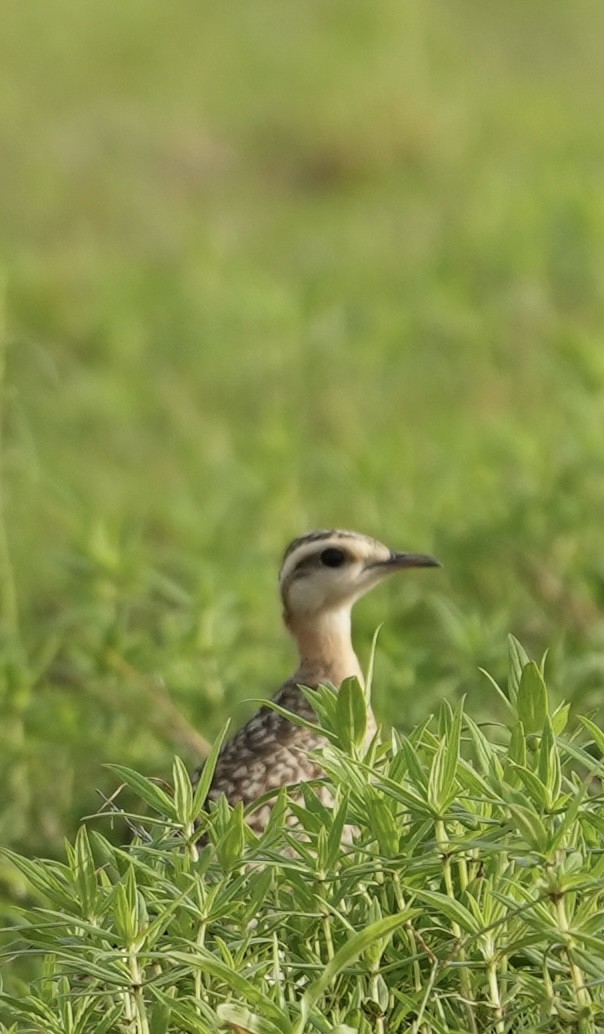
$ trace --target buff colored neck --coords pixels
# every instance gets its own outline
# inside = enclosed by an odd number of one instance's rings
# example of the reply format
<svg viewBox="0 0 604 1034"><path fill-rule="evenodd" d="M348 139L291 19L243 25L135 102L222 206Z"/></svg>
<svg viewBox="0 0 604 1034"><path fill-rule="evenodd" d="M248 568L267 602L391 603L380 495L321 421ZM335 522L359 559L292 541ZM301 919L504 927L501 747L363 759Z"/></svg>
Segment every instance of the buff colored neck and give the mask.
<svg viewBox="0 0 604 1034"><path fill-rule="evenodd" d="M313 686L322 681L329 682L338 687L345 678L355 675L363 685L362 673L351 640L351 616L350 607L311 615L295 616L286 614L285 619L287 627L297 643L299 654L299 666L293 677L297 683Z"/></svg>

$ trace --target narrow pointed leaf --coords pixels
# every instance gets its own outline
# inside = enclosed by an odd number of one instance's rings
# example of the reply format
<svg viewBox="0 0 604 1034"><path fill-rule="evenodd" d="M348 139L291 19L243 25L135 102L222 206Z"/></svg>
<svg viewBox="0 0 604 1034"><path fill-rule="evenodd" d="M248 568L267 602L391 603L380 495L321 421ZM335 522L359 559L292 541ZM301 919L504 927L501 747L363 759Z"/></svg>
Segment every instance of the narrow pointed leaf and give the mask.
<svg viewBox="0 0 604 1034"><path fill-rule="evenodd" d="M479 932L481 925L470 911L459 901L439 892L423 889L414 888L413 893L420 901L430 905L434 918L440 913L447 917L449 921L457 923L466 933L475 934Z"/></svg>
<svg viewBox="0 0 604 1034"><path fill-rule="evenodd" d="M570 704L566 703L561 703L554 711L551 717L553 731L556 736L560 736L566 727L567 726L570 710Z"/></svg>
<svg viewBox="0 0 604 1034"><path fill-rule="evenodd" d="M374 670L375 658L379 636L383 626L381 623L376 629L373 635L370 651L369 659L365 681L365 694L368 706L370 706Z"/></svg>
<svg viewBox="0 0 604 1034"><path fill-rule="evenodd" d="M518 717L522 722L528 735L542 732L547 712L547 691L543 677L536 663L531 661L523 669L518 689L517 702Z"/></svg>
<svg viewBox="0 0 604 1034"><path fill-rule="evenodd" d="M509 802L507 806L517 830L532 850L542 853L548 849L548 837L544 824L536 811L525 806Z"/></svg>
<svg viewBox="0 0 604 1034"><path fill-rule="evenodd" d="M517 786L525 791L527 799L532 802L541 809L545 809L548 805L549 798L546 785L542 781L540 777L526 766L516 765L512 763L509 770L518 776L519 782L513 781L513 785Z"/></svg>
<svg viewBox="0 0 604 1034"><path fill-rule="evenodd" d="M210 752L203 765L193 794L192 807L192 818L195 819L200 815L206 801L211 786L215 771L218 758L224 744L230 723L227 722L214 742Z"/></svg>
<svg viewBox="0 0 604 1034"><path fill-rule="evenodd" d="M121 780L155 811L164 817L173 820L177 819L174 803L167 793L149 779L128 767L117 764L107 764L107 768L116 773Z"/></svg>
<svg viewBox="0 0 604 1034"><path fill-rule="evenodd" d="M508 693L511 703L515 706L523 670L530 660L526 652L520 643L513 635L508 635Z"/></svg>
<svg viewBox="0 0 604 1034"><path fill-rule="evenodd" d="M464 703L463 699L458 703L452 716L445 748L443 772L443 793L449 798L454 788L460 751L461 729L462 724Z"/></svg>
<svg viewBox="0 0 604 1034"><path fill-rule="evenodd" d="M538 767L538 774L541 781L547 789L549 797L549 808L553 807L560 791L561 781L560 761L550 718L546 716L539 752Z"/></svg>
<svg viewBox="0 0 604 1034"><path fill-rule="evenodd" d="M342 836L348 810L348 803L346 797L343 797L338 806L333 816L333 821L328 833L326 849L326 867L331 870L342 848Z"/></svg>
<svg viewBox="0 0 604 1034"><path fill-rule="evenodd" d="M509 748L509 758L518 765L522 766L526 766L527 758L526 737L523 722L519 721L514 726L512 730Z"/></svg>
<svg viewBox="0 0 604 1034"><path fill-rule="evenodd" d="M174 804L177 819L180 824L186 827L192 823L194 817L193 806L193 792L190 775L181 758L175 755L173 766Z"/></svg>
<svg viewBox="0 0 604 1034"><path fill-rule="evenodd" d="M596 745L599 749L602 755L604 755L604 731L589 718L584 716L578 716L579 720L586 730L590 732Z"/></svg>
<svg viewBox="0 0 604 1034"><path fill-rule="evenodd" d="M98 889L96 870L86 827L81 825L76 835L73 859L73 869L74 881L79 893L83 914L87 917L91 917L95 913Z"/></svg>
<svg viewBox="0 0 604 1034"><path fill-rule="evenodd" d="M511 701L501 688L496 681L486 669L479 667L479 672L486 677L502 702L511 713L515 715L515 696L513 704Z"/></svg>
<svg viewBox="0 0 604 1034"><path fill-rule="evenodd" d="M238 802L232 812L226 832L217 844L216 849L222 867L226 870L230 869L241 860L245 838L243 826L244 822L242 802Z"/></svg>
<svg viewBox="0 0 604 1034"><path fill-rule="evenodd" d="M356 677L352 677L344 680L338 692L336 707L336 729L343 748L348 751L354 748L359 748L363 742L367 726L367 704L364 691Z"/></svg>

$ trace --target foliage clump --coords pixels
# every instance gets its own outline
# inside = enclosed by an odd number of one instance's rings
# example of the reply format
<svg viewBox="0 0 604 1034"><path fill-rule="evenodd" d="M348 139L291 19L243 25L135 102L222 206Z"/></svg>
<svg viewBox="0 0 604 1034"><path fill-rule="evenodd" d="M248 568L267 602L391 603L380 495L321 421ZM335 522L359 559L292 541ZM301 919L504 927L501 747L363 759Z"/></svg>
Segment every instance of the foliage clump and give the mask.
<svg viewBox="0 0 604 1034"><path fill-rule="evenodd" d="M222 804L206 816L202 810L204 786L193 794L183 764L176 759L172 793L126 768L118 772L151 809L147 818L132 817L137 833L130 844L116 848L99 832L82 827L64 863L9 856L28 883L34 904L17 912L8 956L43 956L42 972L28 987L14 979L1 1000L3 1034L210 1034L218 1029L257 1034L370 1034L470 1032L594 1032L604 1030L604 942L601 935L604 888L602 765L604 734L587 717L569 734L567 706L550 707L542 668L530 660L512 638L507 689L493 688L505 701L507 725L483 729L463 709L442 702L438 714L404 737L396 733L364 750L365 696L357 683L346 683L338 695L326 686L311 695L329 742L321 760L335 789L334 809L324 807L306 786L304 808L279 793L266 834L259 840L245 825L243 810ZM357 829L352 847L343 846L343 829L352 823ZM286 807L296 813L295 829L283 821ZM208 844L200 846L198 821L207 829Z"/></svg>

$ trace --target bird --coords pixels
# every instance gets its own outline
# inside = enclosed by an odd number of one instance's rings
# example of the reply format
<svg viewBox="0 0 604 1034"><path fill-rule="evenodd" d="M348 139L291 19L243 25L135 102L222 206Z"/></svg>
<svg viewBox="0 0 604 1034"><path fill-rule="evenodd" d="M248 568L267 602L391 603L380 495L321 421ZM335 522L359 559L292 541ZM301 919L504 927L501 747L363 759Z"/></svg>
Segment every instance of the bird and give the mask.
<svg viewBox="0 0 604 1034"><path fill-rule="evenodd" d="M392 574L409 568L440 567L440 562L428 554L394 551L372 537L348 530L313 530L293 540L284 553L279 575L279 583L285 627L296 642L299 658L296 670L280 687L272 699L277 706L315 724L316 716L301 687L315 688L321 684L330 684L337 690L345 679L355 676L363 685L363 675L351 639L351 611L355 602ZM219 754L206 802L217 802L223 794L233 807L240 801L246 808L267 791L321 778L323 774L316 752L328 742L319 732L294 723L268 705L264 705L225 744ZM255 833L262 834L269 820L274 800L269 800L246 815L247 823ZM371 738L377 729L372 712L368 716L367 739ZM202 765L193 776L194 785L199 779Z"/></svg>

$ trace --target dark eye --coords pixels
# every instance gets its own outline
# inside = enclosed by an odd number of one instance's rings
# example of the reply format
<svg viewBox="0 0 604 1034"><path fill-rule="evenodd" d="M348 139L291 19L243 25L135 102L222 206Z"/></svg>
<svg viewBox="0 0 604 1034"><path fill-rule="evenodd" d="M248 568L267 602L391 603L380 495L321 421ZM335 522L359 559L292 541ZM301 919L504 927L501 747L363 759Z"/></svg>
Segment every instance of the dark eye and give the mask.
<svg viewBox="0 0 604 1034"><path fill-rule="evenodd" d="M320 555L320 559L323 564L329 567L340 567L345 561L346 555L342 550L335 548L326 548Z"/></svg>

